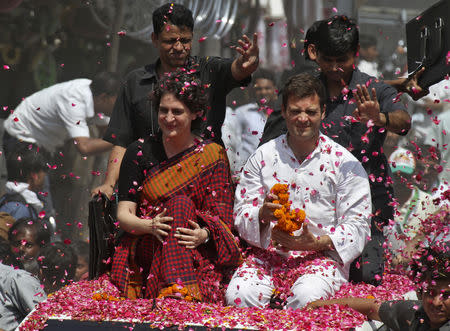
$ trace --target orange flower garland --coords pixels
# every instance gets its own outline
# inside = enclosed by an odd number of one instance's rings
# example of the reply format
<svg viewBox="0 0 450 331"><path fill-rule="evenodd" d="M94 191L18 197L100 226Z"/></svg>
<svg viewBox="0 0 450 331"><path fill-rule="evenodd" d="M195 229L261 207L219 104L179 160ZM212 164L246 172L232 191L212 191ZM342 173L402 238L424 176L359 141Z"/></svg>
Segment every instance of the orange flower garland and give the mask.
<svg viewBox="0 0 450 331"><path fill-rule="evenodd" d="M292 235L294 231L298 230L301 228L306 216L304 211L300 209L290 210L291 204L289 200L288 185L286 184L281 184L277 183L271 188L271 193L277 195L278 199L273 201L273 203L282 205L282 209L275 209L274 214L278 221L275 227Z"/></svg>
<svg viewBox="0 0 450 331"><path fill-rule="evenodd" d="M183 299L186 301L193 301L193 297L188 294L188 290L187 288L177 284L173 284L173 285L163 288L158 296L158 298L163 298L168 296L171 297L180 297L178 298Z"/></svg>

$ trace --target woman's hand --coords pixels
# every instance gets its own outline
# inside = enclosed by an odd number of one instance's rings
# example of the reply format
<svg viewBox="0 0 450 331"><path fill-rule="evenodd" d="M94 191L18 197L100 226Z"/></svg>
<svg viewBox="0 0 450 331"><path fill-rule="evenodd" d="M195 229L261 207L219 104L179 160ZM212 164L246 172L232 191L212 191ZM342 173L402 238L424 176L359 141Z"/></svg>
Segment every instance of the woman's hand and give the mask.
<svg viewBox="0 0 450 331"><path fill-rule="evenodd" d="M173 217L167 216L166 215L167 209L165 209L159 214L158 214L152 219L147 220L148 225L147 223L148 233L149 233L153 235L162 243L164 242L164 237L167 237L171 229L170 225L166 224L166 222L170 222L173 221Z"/></svg>
<svg viewBox="0 0 450 331"><path fill-rule="evenodd" d="M195 222L188 220L189 223L193 229L185 228L177 228L177 233L173 236L178 239L178 244L185 246L189 249L194 249L200 245L206 242L209 236L208 230L202 228Z"/></svg>

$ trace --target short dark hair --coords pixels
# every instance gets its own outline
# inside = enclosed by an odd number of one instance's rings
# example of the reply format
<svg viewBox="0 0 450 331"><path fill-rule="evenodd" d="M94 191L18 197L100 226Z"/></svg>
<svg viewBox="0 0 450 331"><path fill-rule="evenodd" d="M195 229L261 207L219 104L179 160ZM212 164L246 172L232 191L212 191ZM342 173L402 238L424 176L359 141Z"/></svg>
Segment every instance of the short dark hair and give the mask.
<svg viewBox="0 0 450 331"><path fill-rule="evenodd" d="M33 231L36 235L36 242L39 243L39 246L42 247L50 243L51 237L50 230L46 228L40 220L36 220L25 218L21 218L15 222L11 227L8 232L8 240L11 242L16 235L22 231L26 229Z"/></svg>
<svg viewBox="0 0 450 331"><path fill-rule="evenodd" d="M301 73L291 77L288 81L287 81L282 90L282 103L285 110L287 107L287 103L289 96L295 96L299 98L303 98L313 96L317 94L319 98L320 102L320 107L322 111L325 105L326 97L325 87L319 79L308 73Z"/></svg>
<svg viewBox="0 0 450 331"><path fill-rule="evenodd" d="M424 247L420 247L414 255L410 265L409 277L418 285L420 290L426 289L430 281L445 280L450 280L450 242L440 241Z"/></svg>
<svg viewBox="0 0 450 331"><path fill-rule="evenodd" d="M377 40L375 36L367 34L360 34L359 37L359 41L360 47L366 49L372 46L377 46Z"/></svg>
<svg viewBox="0 0 450 331"><path fill-rule="evenodd" d="M253 73L252 78L253 83L255 83L257 79L266 79L272 81L274 84L275 86L276 82L275 75L273 71L263 68L259 68Z"/></svg>
<svg viewBox="0 0 450 331"><path fill-rule="evenodd" d="M203 117L206 113L208 105L208 98L206 90L201 81L192 74L183 68L182 68L170 73L166 73L155 86L151 98L154 103L154 110L158 112L161 99L164 94L171 93L179 100L185 104L191 113L195 113L202 112L202 115L197 118L192 122L191 129L198 128L200 127L203 121Z"/></svg>
<svg viewBox="0 0 450 331"><path fill-rule="evenodd" d="M94 76L90 85L90 88L94 97L104 93L110 96L114 96L117 95L120 88L121 82L120 76L116 73L110 72L100 72Z"/></svg>
<svg viewBox="0 0 450 331"><path fill-rule="evenodd" d="M44 152L34 145L30 144L29 146L19 145L16 150L8 154L6 159L7 175L9 181L26 182L32 173L38 173L41 171L48 171L47 161L46 160L47 156Z"/></svg>
<svg viewBox="0 0 450 331"><path fill-rule="evenodd" d="M355 54L357 53L359 42L359 35L358 28L354 20L344 15L336 15L329 19L321 21L314 35L314 43L318 51L328 56L341 56L346 54L351 51Z"/></svg>
<svg viewBox="0 0 450 331"><path fill-rule="evenodd" d="M71 243L71 247L74 251L77 256L77 257L81 257L87 260L88 262L89 258L89 243L88 243L85 241L80 240L76 240Z"/></svg>
<svg viewBox="0 0 450 331"><path fill-rule="evenodd" d="M317 20L319 21L315 21L307 31L305 35L304 44L304 56L306 60L310 60L309 54L307 49L310 44L317 44L318 34L317 32L319 27L323 21L324 20Z"/></svg>
<svg viewBox="0 0 450 331"><path fill-rule="evenodd" d="M194 21L191 10L180 4L174 3L168 3L154 10L152 19L153 21L153 30L156 35L158 35L163 31L165 24L170 23L180 28L185 27L192 31L193 31L194 27Z"/></svg>
<svg viewBox="0 0 450 331"><path fill-rule="evenodd" d="M67 285L68 281L72 280L75 275L77 263L77 256L72 248L62 242L55 242L45 246L40 250L39 257L37 260L41 271L44 283L50 284L54 284L53 289L54 291L65 285Z"/></svg>

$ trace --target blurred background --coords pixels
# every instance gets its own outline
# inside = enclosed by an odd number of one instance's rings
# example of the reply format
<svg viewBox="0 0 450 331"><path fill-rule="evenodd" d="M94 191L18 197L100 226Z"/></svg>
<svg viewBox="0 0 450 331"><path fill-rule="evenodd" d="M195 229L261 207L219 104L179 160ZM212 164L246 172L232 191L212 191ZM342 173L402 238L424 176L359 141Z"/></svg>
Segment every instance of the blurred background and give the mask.
<svg viewBox="0 0 450 331"><path fill-rule="evenodd" d="M153 10L167 1L156 0L0 0L0 139L3 131L3 121L26 96L53 84L77 78L92 78L96 73L104 70L117 72L122 76L136 68L155 61L158 56L151 44L150 36L153 29L151 18ZM379 77L389 79L404 75L407 70L405 23L438 1L434 0L225 0L177 0L192 9L195 20L194 41L192 55L235 57L235 51L230 48L244 33L250 35L257 31L260 50L260 66L275 71L278 87L287 75L307 65L302 57L304 33L313 22L337 14L345 14L356 19L359 25L361 34L369 35L377 41L376 50L371 61L376 63ZM72 219L86 224L90 189L100 184L103 179L106 156L81 157L69 144L63 154L66 159L71 158L73 166L70 173L76 183L72 194L67 198L68 206L73 212ZM248 102L248 94L243 90L237 89L228 96L228 105L234 108ZM6 177L4 161L0 156L0 193L2 193ZM86 236L86 227L80 229L82 236ZM93 135L102 135L94 129Z"/></svg>

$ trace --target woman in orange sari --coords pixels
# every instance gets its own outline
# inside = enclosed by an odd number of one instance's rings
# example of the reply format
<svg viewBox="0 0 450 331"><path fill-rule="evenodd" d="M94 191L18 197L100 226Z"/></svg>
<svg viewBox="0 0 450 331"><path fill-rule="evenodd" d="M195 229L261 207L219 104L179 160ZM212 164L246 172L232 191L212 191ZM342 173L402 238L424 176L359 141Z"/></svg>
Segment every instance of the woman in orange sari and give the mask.
<svg viewBox="0 0 450 331"><path fill-rule="evenodd" d="M114 282L127 298L154 298L168 293L175 283L183 288L182 295L200 301L217 302L223 299L223 292L219 289L227 270L237 266L241 260L240 252L231 230L233 223L232 212L234 195L226 153L222 147L194 134L191 130L203 122L202 116L206 109L207 101L205 89L197 79L185 72L178 71L162 78L152 94L152 101L157 114L160 131L158 135L137 141L128 147L121 165L119 183L118 222L125 233L115 251L111 275Z"/></svg>

